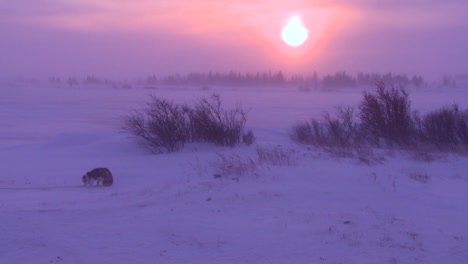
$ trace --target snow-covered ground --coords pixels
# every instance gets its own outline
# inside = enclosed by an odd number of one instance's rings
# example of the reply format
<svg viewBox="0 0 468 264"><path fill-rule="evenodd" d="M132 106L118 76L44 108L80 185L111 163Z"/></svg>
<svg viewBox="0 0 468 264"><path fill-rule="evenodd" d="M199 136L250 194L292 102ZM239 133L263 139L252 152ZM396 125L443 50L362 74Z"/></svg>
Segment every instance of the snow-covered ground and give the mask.
<svg viewBox="0 0 468 264"><path fill-rule="evenodd" d="M277 88L273 89L240 89L229 88L205 90L196 88L112 89L107 87L79 88L2 84L0 92L0 263L296 263L439 263L468 264L468 157L437 153L434 160L429 162L418 159L411 153L396 151L375 151L380 161L368 165L355 158L342 158L290 143L287 130L297 122L321 115L339 105L357 106L361 98L361 90L327 92ZM258 162L254 145L225 148L199 144L189 145L181 151L173 154L153 155L146 152L119 130L123 116L144 103L149 93L183 103L208 95L214 91L220 93L226 108L240 102L245 109L250 109L247 126L253 129L259 146L266 149L278 146L289 152L294 162L290 167ZM414 108L426 111L454 103L468 109L468 93L466 89L414 89L410 96ZM256 161L256 169L239 176L237 180L213 177L218 156L238 155ZM108 167L114 175L114 185L108 188L82 187L81 176L93 167Z"/></svg>

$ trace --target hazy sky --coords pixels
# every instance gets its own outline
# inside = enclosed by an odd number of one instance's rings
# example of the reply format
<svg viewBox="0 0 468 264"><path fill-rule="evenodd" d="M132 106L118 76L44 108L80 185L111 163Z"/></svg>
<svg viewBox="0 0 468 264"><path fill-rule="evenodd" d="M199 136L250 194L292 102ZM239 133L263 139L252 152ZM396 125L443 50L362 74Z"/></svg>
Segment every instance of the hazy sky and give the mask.
<svg viewBox="0 0 468 264"><path fill-rule="evenodd" d="M321 74L339 71L354 73L360 71L370 71L418 74L431 77L447 74L468 72L468 0L256 0L217 1L187 0L0 0L0 76L83 76L91 74L115 78L143 77L149 74L158 74L217 71L233 71L248 72L282 70L287 73L309 73L316 71ZM300 16L309 33L309 41L297 48L289 47L282 41L280 35L289 18L294 15Z"/></svg>

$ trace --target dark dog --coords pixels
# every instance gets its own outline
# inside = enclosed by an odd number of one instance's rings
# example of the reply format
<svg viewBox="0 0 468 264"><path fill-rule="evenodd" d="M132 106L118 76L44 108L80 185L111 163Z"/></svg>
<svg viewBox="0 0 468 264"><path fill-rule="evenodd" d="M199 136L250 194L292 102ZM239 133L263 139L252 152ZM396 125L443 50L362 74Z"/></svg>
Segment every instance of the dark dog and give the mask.
<svg viewBox="0 0 468 264"><path fill-rule="evenodd" d="M113 177L109 169L105 168L96 168L86 173L82 178L83 182L85 186L94 185L95 182L98 187L101 183L101 185L106 186L111 186L113 183Z"/></svg>

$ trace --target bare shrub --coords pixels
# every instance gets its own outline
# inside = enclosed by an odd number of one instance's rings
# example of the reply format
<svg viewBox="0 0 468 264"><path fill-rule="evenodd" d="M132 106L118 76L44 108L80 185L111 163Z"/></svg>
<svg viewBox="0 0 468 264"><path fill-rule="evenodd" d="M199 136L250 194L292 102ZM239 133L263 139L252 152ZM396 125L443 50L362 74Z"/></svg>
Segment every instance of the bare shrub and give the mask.
<svg viewBox="0 0 468 264"><path fill-rule="evenodd" d="M409 176L410 178L424 184L429 182L430 178L427 172L413 172L409 174Z"/></svg>
<svg viewBox="0 0 468 264"><path fill-rule="evenodd" d="M402 88L397 89L393 85L389 87L383 82L378 82L376 90L372 93L364 92L364 97L359 107L360 111L359 115L362 129L365 131L369 141L373 144L378 145L381 139L385 140L387 144L407 145L411 143L413 138L414 126L411 114L411 105L408 97L408 93Z"/></svg>
<svg viewBox="0 0 468 264"><path fill-rule="evenodd" d="M189 164L198 176L205 176L209 174L208 168L206 163L199 161L201 160L197 157L191 161L189 161Z"/></svg>
<svg viewBox="0 0 468 264"><path fill-rule="evenodd" d="M135 110L126 118L123 126L123 130L128 132L133 136L145 147L155 153L172 152L176 151L186 143L189 139L187 135L187 117L182 108L169 101L150 96L150 101L148 102L143 110Z"/></svg>
<svg viewBox="0 0 468 264"><path fill-rule="evenodd" d="M294 126L290 134L290 138L294 141L301 144L308 144L321 147L329 147L341 149L346 149L357 144L360 144L360 137L358 127L354 121L354 110L350 107L338 107L334 116L327 113L324 116L322 122L321 122L313 118L311 122L305 122Z"/></svg>
<svg viewBox="0 0 468 264"><path fill-rule="evenodd" d="M242 133L242 142L248 145L252 145L255 141L256 138L255 137L253 131L249 129L248 131Z"/></svg>
<svg viewBox="0 0 468 264"><path fill-rule="evenodd" d="M323 125L318 121L312 118L311 122L305 122L295 125L290 133L290 137L293 141L301 144L305 144L317 146L323 146L326 142L325 137L325 133L323 129Z"/></svg>
<svg viewBox="0 0 468 264"><path fill-rule="evenodd" d="M123 130L130 133L133 136L146 148L155 153L172 152L176 151L182 147L188 142L208 142L223 146L233 146L240 143L243 138L245 143L253 142L255 138L252 131L245 132L244 128L247 118L246 112L238 106L230 110L221 109L221 100L219 95L214 94L208 99L202 99L192 108L187 105L177 105L172 102L152 96L150 96L150 100L142 110L135 110L128 116L124 120Z"/></svg>
<svg viewBox="0 0 468 264"><path fill-rule="evenodd" d="M357 158L360 163L368 165L379 164L385 161L385 157L382 155L378 153L374 152L374 150L368 145L361 145L359 146L354 148L354 151Z"/></svg>
<svg viewBox="0 0 468 264"><path fill-rule="evenodd" d="M215 161L209 164L214 168L215 174L217 178L233 176L252 175L257 175L258 169L257 163L252 159L248 157L243 158L237 154L234 154L227 156L221 153L217 153L218 157Z"/></svg>
<svg viewBox="0 0 468 264"><path fill-rule="evenodd" d="M439 110L434 111L427 114L420 119L417 119L419 135L423 141L433 144L442 150L452 150L461 145L467 147L468 145L468 110L462 111L456 104L451 107L445 107Z"/></svg>
<svg viewBox="0 0 468 264"><path fill-rule="evenodd" d="M429 163L435 160L436 159L433 154L428 151L418 151L420 150L413 152L413 158L416 160L425 162Z"/></svg>
<svg viewBox="0 0 468 264"><path fill-rule="evenodd" d="M411 106L408 93L401 87L389 86L383 82L379 82L374 93L364 92L362 101L359 106L359 119L355 121L353 108L338 108L334 116L326 113L321 121L314 119L309 122L303 122L293 127L289 137L298 144L306 144L321 147L335 155L352 157L358 154L363 163L369 163L368 159L359 154L359 148L370 146L381 146L382 141L388 146L397 145L410 151L423 152L427 150L437 150L454 151L460 153L468 152L468 110L460 110L457 104L427 114L421 117L417 112L411 115ZM434 158L428 155L419 157L423 160L430 161Z"/></svg>
<svg viewBox="0 0 468 264"><path fill-rule="evenodd" d="M355 149L369 143L373 145L378 145L383 138L388 144L409 145L415 140L415 127L414 122L410 113L410 103L407 92L402 88L397 89L393 86L388 87L384 82L379 82L374 93L364 92L364 96L359 108L359 113L356 118L354 109L350 107L338 107L333 115L326 113L321 121L313 119L311 122L305 122L294 126L290 134L290 138L294 141L301 144L308 144L326 148L330 151L339 155L350 156L354 155Z"/></svg>
<svg viewBox="0 0 468 264"><path fill-rule="evenodd" d="M221 109L221 100L219 94L213 94L209 99L201 99L194 107L194 108L187 111L190 117L191 133L193 141L203 141L212 143L223 146L233 146L241 142L241 137L246 121L246 112L239 106L230 110Z"/></svg>
<svg viewBox="0 0 468 264"><path fill-rule="evenodd" d="M290 149L286 149L280 146L269 147L261 146L257 146L256 151L258 158L259 162L277 166L292 166L297 164L297 160L294 156L294 152Z"/></svg>
<svg viewBox="0 0 468 264"><path fill-rule="evenodd" d="M336 109L335 118L328 114L325 115L326 127L328 138L328 144L342 148L348 148L359 143L360 140L357 126L354 121L354 109L350 107L341 107L341 106Z"/></svg>

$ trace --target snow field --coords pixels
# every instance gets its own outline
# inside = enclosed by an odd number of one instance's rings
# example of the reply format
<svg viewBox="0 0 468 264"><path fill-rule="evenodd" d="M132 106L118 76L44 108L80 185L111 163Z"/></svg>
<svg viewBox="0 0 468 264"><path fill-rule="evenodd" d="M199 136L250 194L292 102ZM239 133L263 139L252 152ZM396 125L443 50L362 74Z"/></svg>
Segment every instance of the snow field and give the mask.
<svg viewBox="0 0 468 264"><path fill-rule="evenodd" d="M238 102L250 109L247 126L253 129L259 145L267 148L280 145L283 149L290 149L296 164L292 166L278 166L258 163L254 145L225 148L202 144L190 144L180 152L151 156L118 130L123 116L133 107L141 107L148 90L114 90L103 88L86 90L58 88L2 87L0 101L0 216L0 263L393 263L468 263L468 191L467 157L440 153L433 162L418 161L410 153L399 151L375 151L384 161L365 165L355 158L340 158L327 153L291 144L287 136L287 129L295 123L328 111L341 104L358 105L361 91L305 93L287 89L267 90L218 89L227 107ZM213 165L219 153L226 156L239 155L257 161L257 173L215 179ZM430 109L456 101L466 109L466 96L462 92L444 93L430 91L413 91L411 98L416 108ZM107 188L82 188L81 175L97 166L109 167L114 175L114 186ZM150 92L182 103L213 92L194 89L161 89Z"/></svg>

